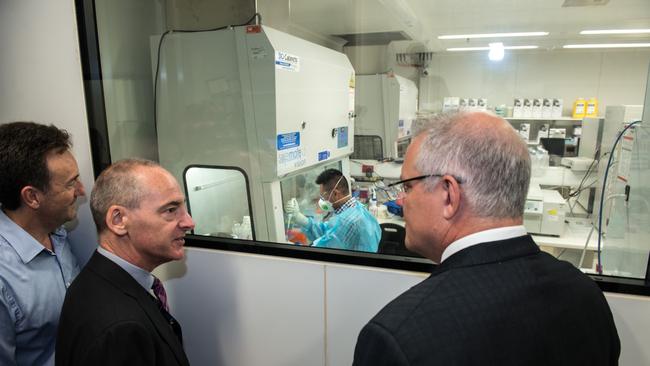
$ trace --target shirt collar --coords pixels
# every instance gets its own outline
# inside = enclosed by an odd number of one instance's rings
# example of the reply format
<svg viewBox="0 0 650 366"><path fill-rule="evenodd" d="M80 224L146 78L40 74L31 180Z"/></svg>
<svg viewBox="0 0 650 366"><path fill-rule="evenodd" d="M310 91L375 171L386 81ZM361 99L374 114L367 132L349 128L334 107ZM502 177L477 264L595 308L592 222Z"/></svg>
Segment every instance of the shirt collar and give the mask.
<svg viewBox="0 0 650 366"><path fill-rule="evenodd" d="M483 243L509 239L521 236L527 235L527 231L523 225L517 225L486 230L474 233L457 240L450 244L443 252L441 258L441 264L446 259L450 257L454 254L462 250L475 245Z"/></svg>
<svg viewBox="0 0 650 366"><path fill-rule="evenodd" d="M154 276L149 272L130 263L122 258L107 250L100 246L99 246L97 250L100 254L104 256L108 259L112 261L132 276L145 290L149 291L153 284L154 280Z"/></svg>
<svg viewBox="0 0 650 366"><path fill-rule="evenodd" d="M0 234L14 249L20 257L23 263L28 263L43 251L47 249L30 234L12 220L0 208ZM67 234L66 230L62 226L50 234L53 247L56 253L65 245Z"/></svg>
<svg viewBox="0 0 650 366"><path fill-rule="evenodd" d="M333 212L337 215L341 213L345 210L355 205L356 201L356 197L352 197L337 209Z"/></svg>

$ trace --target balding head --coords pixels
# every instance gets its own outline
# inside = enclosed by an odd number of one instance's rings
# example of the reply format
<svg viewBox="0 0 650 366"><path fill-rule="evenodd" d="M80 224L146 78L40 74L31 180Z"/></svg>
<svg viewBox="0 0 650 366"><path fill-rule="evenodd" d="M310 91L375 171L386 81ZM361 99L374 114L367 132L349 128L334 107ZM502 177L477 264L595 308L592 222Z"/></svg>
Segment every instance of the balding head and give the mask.
<svg viewBox="0 0 650 366"><path fill-rule="evenodd" d="M419 128L414 135L422 140L415 167L423 174L452 174L461 178L467 201L473 214L480 217L507 218L518 218L522 216L530 178L530 160L526 145L513 128L503 118L484 112L461 112L449 114L443 114L419 124Z"/></svg>
<svg viewBox="0 0 650 366"><path fill-rule="evenodd" d="M107 228L105 220L107 211L111 205L118 205L133 209L139 207L141 201L146 194L146 188L138 172L144 169L162 169L157 163L143 159L126 159L114 163L102 172L96 181L91 194L90 204L92 213L97 229L100 234Z"/></svg>

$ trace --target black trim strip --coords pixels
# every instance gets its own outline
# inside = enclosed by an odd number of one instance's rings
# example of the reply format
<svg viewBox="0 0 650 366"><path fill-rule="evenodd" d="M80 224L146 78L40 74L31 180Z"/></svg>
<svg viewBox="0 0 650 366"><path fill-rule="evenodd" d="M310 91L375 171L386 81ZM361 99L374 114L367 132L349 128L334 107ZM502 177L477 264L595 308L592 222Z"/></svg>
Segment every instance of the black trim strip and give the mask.
<svg viewBox="0 0 650 366"><path fill-rule="evenodd" d="M404 256L397 256L381 254L304 246L275 243L192 235L186 235L185 242L187 247L232 251L264 255L346 264L395 269L418 272L430 273L436 266L427 259Z"/></svg>
<svg viewBox="0 0 650 366"><path fill-rule="evenodd" d="M111 164L111 161L103 87L103 80L102 76L95 8L93 0L75 0L75 4L79 41L80 54L82 70L89 132L92 162L95 179L107 167Z"/></svg>

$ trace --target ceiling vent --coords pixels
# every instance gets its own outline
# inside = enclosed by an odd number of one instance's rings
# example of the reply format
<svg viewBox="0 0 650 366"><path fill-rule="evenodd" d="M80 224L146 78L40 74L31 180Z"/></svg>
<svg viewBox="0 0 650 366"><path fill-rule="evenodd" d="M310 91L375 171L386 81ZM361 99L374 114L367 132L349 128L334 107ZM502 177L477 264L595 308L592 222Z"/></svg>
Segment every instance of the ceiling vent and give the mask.
<svg viewBox="0 0 650 366"><path fill-rule="evenodd" d="M348 41L344 46L357 46L380 45L386 45L393 41L412 40L409 36L403 32L376 32L372 33L364 33L350 34L334 35Z"/></svg>
<svg viewBox="0 0 650 366"><path fill-rule="evenodd" d="M396 53L396 63L401 66L422 67L428 67L433 57L433 52L418 52L414 53Z"/></svg>
<svg viewBox="0 0 650 366"><path fill-rule="evenodd" d="M562 7L579 7L596 6L600 6L605 5L609 3L609 0L565 0L563 4L562 3Z"/></svg>

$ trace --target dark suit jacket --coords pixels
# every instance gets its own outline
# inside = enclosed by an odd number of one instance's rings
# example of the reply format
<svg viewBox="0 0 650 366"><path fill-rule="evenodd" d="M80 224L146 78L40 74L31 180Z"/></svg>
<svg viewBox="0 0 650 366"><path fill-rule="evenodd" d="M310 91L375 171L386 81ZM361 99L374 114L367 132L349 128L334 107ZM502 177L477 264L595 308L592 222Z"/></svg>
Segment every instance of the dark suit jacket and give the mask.
<svg viewBox="0 0 650 366"><path fill-rule="evenodd" d="M113 262L96 252L68 289L62 310L56 347L56 366L123 365L189 365L181 343L158 308L154 297L138 284L133 277Z"/></svg>
<svg viewBox="0 0 650 366"><path fill-rule="evenodd" d="M568 263L541 252L529 235L516 238L480 244L457 252L437 267L429 278L405 292L382 309L361 331L355 348L354 365L569 365L617 365L620 349L620 343L611 312L601 291L592 280Z"/></svg>

